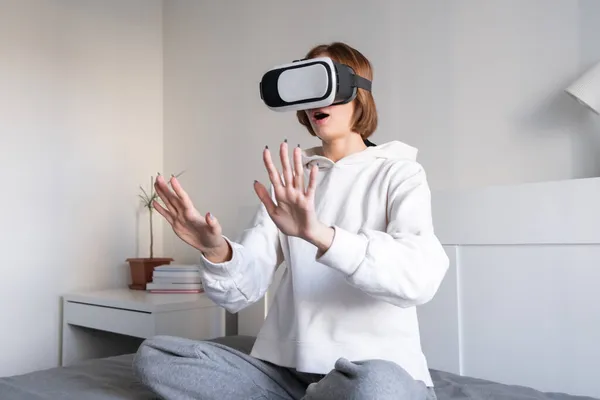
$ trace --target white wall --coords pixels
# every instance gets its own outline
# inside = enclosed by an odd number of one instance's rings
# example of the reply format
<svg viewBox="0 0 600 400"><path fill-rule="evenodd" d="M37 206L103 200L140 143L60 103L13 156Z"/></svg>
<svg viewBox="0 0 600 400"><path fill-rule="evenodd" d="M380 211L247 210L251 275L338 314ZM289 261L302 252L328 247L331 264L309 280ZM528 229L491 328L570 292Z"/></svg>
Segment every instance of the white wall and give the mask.
<svg viewBox="0 0 600 400"><path fill-rule="evenodd" d="M228 233L236 233L249 217L257 201L252 189L253 179L266 179L260 157L265 144L276 145L285 138L306 146L317 143L296 121L292 113L273 113L262 104L258 94L258 82L263 72L273 65L298 58L316 43L344 40L360 50L371 59L375 69L374 92L380 114L380 127L372 139L377 142L400 139L420 148L420 159L427 169L433 190L593 176L599 175L600 127L598 120L561 91L594 61L600 61L600 7L594 0L520 0L481 2L476 0L372 1L367 8L360 0L285 2L264 0L250 3L172 0L164 4L165 78L165 164L169 170L189 169L184 182L202 212L210 211L219 217ZM197 255L169 234L165 245L193 261Z"/></svg>
<svg viewBox="0 0 600 400"><path fill-rule="evenodd" d="M76 1L10 0L0 4L0 168L3 173L0 226L0 283L0 377L59 365L60 295L73 290L123 286L128 278L126 257L147 255L145 246L138 250L138 226L144 236L145 214L137 225L138 185L149 185L150 175L162 169L162 57L161 2L157 0L80 0ZM144 246L146 237L142 236L139 242Z"/></svg>
<svg viewBox="0 0 600 400"><path fill-rule="evenodd" d="M576 1L570 0L518 0L483 2L472 0L462 0L454 10L453 47L453 80L451 101L448 105L452 110L452 136L454 140L450 158L446 158L454 166L449 185L435 181L442 188L530 182L596 176L600 175L600 164L597 160L599 131L588 124L592 115L563 93L563 89L585 69L593 59L600 62L600 8L597 1L589 0ZM432 165L436 168L436 162L431 160Z"/></svg>

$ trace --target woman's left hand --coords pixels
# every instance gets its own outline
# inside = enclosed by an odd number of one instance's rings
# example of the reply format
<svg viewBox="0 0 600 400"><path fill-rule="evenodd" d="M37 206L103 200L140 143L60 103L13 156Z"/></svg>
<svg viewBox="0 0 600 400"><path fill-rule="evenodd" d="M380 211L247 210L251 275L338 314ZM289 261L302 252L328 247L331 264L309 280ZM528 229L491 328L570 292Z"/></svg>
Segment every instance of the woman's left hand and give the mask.
<svg viewBox="0 0 600 400"><path fill-rule="evenodd" d="M308 184L305 189L304 176L300 147L295 148L293 152L293 166L290 165L287 142L280 145L280 155L283 172L283 182L279 172L273 163L269 149L265 148L263 152L263 159L271 182L273 186L276 203L274 202L265 186L255 180L254 189L272 219L281 232L289 236L296 236L316 245L321 251L325 251L330 245L333 238L333 229L326 226L318 220L314 207L314 200L318 167L314 165L310 171Z"/></svg>

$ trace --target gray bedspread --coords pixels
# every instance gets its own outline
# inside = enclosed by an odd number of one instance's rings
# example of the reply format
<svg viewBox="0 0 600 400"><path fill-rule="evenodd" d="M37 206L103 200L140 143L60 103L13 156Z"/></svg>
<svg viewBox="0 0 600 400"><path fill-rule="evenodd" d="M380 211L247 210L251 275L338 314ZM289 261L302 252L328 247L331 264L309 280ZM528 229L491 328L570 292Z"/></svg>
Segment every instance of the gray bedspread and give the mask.
<svg viewBox="0 0 600 400"><path fill-rule="evenodd" d="M92 360L73 366L38 371L14 377L0 378L0 400L95 400L156 399L145 387L135 379L131 368L133 355L121 356Z"/></svg>
<svg viewBox="0 0 600 400"><path fill-rule="evenodd" d="M74 366L50 369L12 377L0 378L0 400L102 400L155 399L155 397L138 382L133 375L131 366L133 354L88 361ZM489 400L493 399L508 400L593 400L588 397L579 397L562 394L543 393L529 388L501 384L473 378L459 376L449 373L431 370L439 400L456 400L460 399ZM246 337L229 337L216 340L247 352L251 347L251 339Z"/></svg>

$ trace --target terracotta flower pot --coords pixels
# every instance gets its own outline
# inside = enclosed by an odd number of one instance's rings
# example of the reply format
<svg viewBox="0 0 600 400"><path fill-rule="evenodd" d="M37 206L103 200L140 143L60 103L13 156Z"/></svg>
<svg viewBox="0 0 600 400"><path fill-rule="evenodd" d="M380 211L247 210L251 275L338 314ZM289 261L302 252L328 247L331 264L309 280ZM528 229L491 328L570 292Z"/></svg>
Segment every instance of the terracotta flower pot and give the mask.
<svg viewBox="0 0 600 400"><path fill-rule="evenodd" d="M146 284L152 281L153 271L155 267L162 265L167 265L174 261L172 258L129 258L125 261L129 262L132 282L129 286L130 289L139 290L146 290Z"/></svg>

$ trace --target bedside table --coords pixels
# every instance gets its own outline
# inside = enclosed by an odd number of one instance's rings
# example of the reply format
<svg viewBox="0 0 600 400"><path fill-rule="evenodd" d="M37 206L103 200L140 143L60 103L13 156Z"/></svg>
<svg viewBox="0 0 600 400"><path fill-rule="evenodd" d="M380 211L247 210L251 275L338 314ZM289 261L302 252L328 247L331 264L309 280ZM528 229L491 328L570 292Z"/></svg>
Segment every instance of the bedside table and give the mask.
<svg viewBox="0 0 600 400"><path fill-rule="evenodd" d="M63 296L62 338L61 365L67 365L90 358L98 358L135 352L144 339L157 335L168 335L200 340L208 339L226 335L226 311L214 303L204 294L162 294L124 288L120 289L75 293Z"/></svg>

